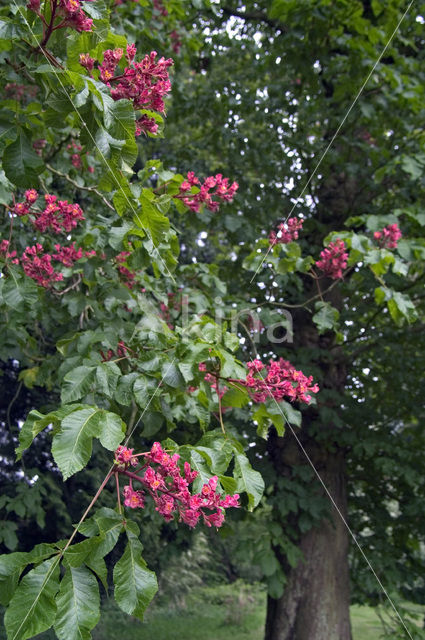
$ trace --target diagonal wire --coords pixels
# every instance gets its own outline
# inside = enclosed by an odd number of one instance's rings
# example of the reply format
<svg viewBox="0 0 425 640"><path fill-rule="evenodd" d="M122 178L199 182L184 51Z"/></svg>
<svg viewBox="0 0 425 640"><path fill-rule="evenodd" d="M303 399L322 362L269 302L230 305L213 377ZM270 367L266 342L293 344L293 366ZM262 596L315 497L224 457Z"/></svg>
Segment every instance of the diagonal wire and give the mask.
<svg viewBox="0 0 425 640"><path fill-rule="evenodd" d="M409 4L403 14L377 59L363 83L357 93L354 99L338 127L324 151L307 181L294 203L284 221L285 223L289 218L298 204L299 199L301 198L307 189L327 154L341 130L352 110L356 104L375 70L395 36L414 2L414 0L410 0ZM270 245L250 281L251 284L260 270L274 245Z"/></svg>
<svg viewBox="0 0 425 640"><path fill-rule="evenodd" d="M56 74L59 83L63 91L71 104L74 111L77 115L92 141L106 167L111 173L116 184L123 195L127 203L133 212L141 228L145 231L166 271L170 278L175 284L175 279L169 270L158 249L149 230L144 226L137 211L128 197L123 188L115 177L113 170L110 164L94 138L80 112L74 103L62 80L58 74ZM22 11L22 8L16 4L16 0L12 0L15 7L23 19L32 36L36 42L38 47L42 52L49 65L54 72L56 71L51 61L40 44L40 41L37 37ZM117 119L127 133L127 128L118 117Z"/></svg>

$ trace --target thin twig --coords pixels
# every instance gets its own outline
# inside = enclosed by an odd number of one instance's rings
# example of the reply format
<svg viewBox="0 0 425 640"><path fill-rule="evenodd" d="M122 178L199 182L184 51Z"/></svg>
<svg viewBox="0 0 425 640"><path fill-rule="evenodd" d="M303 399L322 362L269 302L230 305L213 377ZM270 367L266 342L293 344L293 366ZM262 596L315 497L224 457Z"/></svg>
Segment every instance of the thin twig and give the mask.
<svg viewBox="0 0 425 640"><path fill-rule="evenodd" d="M115 211L115 209L111 203L106 200L106 199L95 187L81 186L66 174L54 168L50 165L46 163L46 168L53 173L61 177L67 181L71 184L76 188L80 190L87 191L93 193L102 200L107 207L113 211Z"/></svg>

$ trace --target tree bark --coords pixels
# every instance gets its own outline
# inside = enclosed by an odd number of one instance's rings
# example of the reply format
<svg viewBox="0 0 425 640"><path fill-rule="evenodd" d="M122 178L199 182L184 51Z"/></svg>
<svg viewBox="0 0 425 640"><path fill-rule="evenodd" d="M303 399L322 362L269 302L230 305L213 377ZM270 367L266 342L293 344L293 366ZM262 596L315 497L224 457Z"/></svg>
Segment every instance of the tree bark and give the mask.
<svg viewBox="0 0 425 640"><path fill-rule="evenodd" d="M295 568L286 567L287 583L283 594L278 600L268 596L265 640L351 640L349 609L348 530L334 506L329 517L300 537L299 547L304 557ZM342 456L329 457L318 471L345 519L347 507L346 481Z"/></svg>

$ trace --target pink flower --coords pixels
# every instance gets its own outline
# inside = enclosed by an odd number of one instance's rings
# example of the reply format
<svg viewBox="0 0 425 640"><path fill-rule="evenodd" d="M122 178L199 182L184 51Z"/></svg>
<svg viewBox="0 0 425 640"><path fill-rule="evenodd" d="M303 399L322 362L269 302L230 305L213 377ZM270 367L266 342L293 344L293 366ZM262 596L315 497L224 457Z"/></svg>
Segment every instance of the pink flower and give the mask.
<svg viewBox="0 0 425 640"><path fill-rule="evenodd" d="M93 58L87 53L88 54L80 54L79 58L79 62L81 66L83 66L86 70L91 71L94 67L95 59Z"/></svg>
<svg viewBox="0 0 425 640"><path fill-rule="evenodd" d="M347 264L348 255L344 241L338 238L335 242L330 242L327 248L324 249L320 254L320 260L316 262L316 266L324 272L324 275L328 276L334 279L343 278L343 270L346 268Z"/></svg>
<svg viewBox="0 0 425 640"><path fill-rule="evenodd" d="M128 485L124 487L124 505L131 508L144 508L145 504L144 503L144 496L143 492L139 490L137 491L133 490L132 487Z"/></svg>
<svg viewBox="0 0 425 640"><path fill-rule="evenodd" d="M200 212L201 205L205 205L211 212L216 212L219 207L219 201L212 199L215 197L222 201L231 202L238 187L238 183L234 182L230 186L228 178L223 178L221 173L214 176L210 176L205 179L202 185L193 172L188 172L187 179L182 182L179 189L179 193L173 196L183 202L186 207L195 212ZM192 193L192 187L196 187L197 191Z"/></svg>
<svg viewBox="0 0 425 640"><path fill-rule="evenodd" d="M278 243L282 244L286 244L298 239L298 231L302 228L303 224L303 220L296 217L294 217L285 222L278 225L278 232L271 231L269 237L270 244L274 245Z"/></svg>
<svg viewBox="0 0 425 640"><path fill-rule="evenodd" d="M286 399L292 401L296 401L303 402L308 404L311 400L311 394L318 392L319 388L317 384L313 384L313 378L305 376L302 372L295 369L291 363L280 358L278 361L270 361L269 365L265 366L261 361L256 360L252 363L248 364L248 373L245 380L237 380L233 381L247 387L254 402L259 403L265 402L269 398L273 398L278 401ZM267 373L259 375L261 377L255 377L255 373L262 371L265 367Z"/></svg>
<svg viewBox="0 0 425 640"><path fill-rule="evenodd" d="M18 264L19 263L19 259L17 257L17 253L15 250L11 252L9 252L9 246L10 244L8 240L2 240L0 243L0 258L8 260L10 260L10 262L14 264Z"/></svg>
<svg viewBox="0 0 425 640"><path fill-rule="evenodd" d="M38 198L38 194L36 190L34 189L30 189L26 191L25 192L25 198L26 202L30 205L34 204L36 202Z"/></svg>
<svg viewBox="0 0 425 640"><path fill-rule="evenodd" d="M135 110L144 109L151 109L161 113L165 112L164 98L172 88L168 72L168 68L173 65L173 59L157 58L157 53L153 51L139 62L135 62L135 57L137 50L134 44L127 46L125 57L128 65L124 70L116 75L117 66L124 53L122 49L108 50L104 51L103 62L98 66L100 80L111 88L111 96L114 100L127 99L131 101ZM136 136L149 132L156 135L158 126L154 118L145 114L136 120ZM90 71L84 57L79 63Z"/></svg>
<svg viewBox="0 0 425 640"><path fill-rule="evenodd" d="M63 280L63 275L55 272L51 264L52 257L48 254L44 254L44 250L41 244L37 243L36 245L25 249L21 259L22 266L26 275L34 280L43 287L48 288L55 282Z"/></svg>
<svg viewBox="0 0 425 640"><path fill-rule="evenodd" d="M223 496L217 493L218 481L217 476L213 476L202 488L201 493L192 494L189 489L189 485L199 474L192 470L189 463L185 461L183 476L178 465L179 454L170 455L164 450L159 442L155 442L152 446L150 451L144 454L142 465L138 472L128 472L128 465L139 459L133 455L133 450L122 446L118 447L114 459L122 465L117 467L117 472L126 474L131 478L129 486L124 488L125 505L132 508L144 506L144 492L134 492L131 483L138 479L144 486L146 491L154 501L155 509L168 521L172 520L176 514L190 527L195 527L201 517L206 525L219 527L223 524L225 509L239 506L238 500L239 496ZM215 513L209 512L215 509Z"/></svg>
<svg viewBox="0 0 425 640"><path fill-rule="evenodd" d="M37 13L39 12L40 6L40 0L29 0L28 5L27 3L27 8Z"/></svg>
<svg viewBox="0 0 425 640"><path fill-rule="evenodd" d="M146 136L147 131L155 135L158 131L158 125L153 117L150 117L146 115L142 115L136 122L136 126L135 135L136 137L142 134L143 132Z"/></svg>
<svg viewBox="0 0 425 640"><path fill-rule="evenodd" d="M380 247L390 249L397 248L398 240L402 237L402 233L397 224L396 223L386 226L383 230L374 232L374 238L377 240Z"/></svg>
<svg viewBox="0 0 425 640"><path fill-rule="evenodd" d="M72 267L74 263L78 260L82 258L83 252L81 248L75 250L75 242L71 246L67 247L61 247L59 244L55 244L54 248L56 249L57 253L52 255L52 257L68 267Z"/></svg>

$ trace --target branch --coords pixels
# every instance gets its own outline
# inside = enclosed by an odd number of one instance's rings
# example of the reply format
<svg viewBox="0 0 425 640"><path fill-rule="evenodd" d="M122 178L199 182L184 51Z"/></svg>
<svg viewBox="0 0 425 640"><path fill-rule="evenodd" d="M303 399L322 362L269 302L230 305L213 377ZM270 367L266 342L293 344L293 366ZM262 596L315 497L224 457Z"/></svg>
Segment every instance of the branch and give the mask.
<svg viewBox="0 0 425 640"><path fill-rule="evenodd" d="M93 193L102 200L105 205L110 209L115 212L115 209L111 203L107 201L105 197L94 187L82 186L77 183L66 174L55 169L50 165L46 163L46 168L53 173L63 178L75 187L75 188Z"/></svg>

